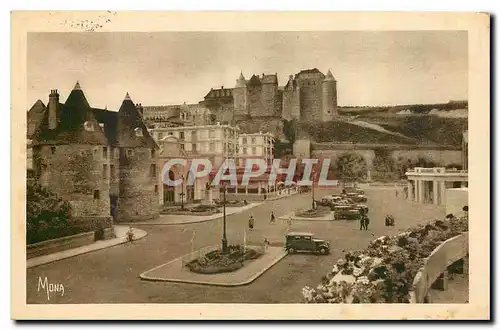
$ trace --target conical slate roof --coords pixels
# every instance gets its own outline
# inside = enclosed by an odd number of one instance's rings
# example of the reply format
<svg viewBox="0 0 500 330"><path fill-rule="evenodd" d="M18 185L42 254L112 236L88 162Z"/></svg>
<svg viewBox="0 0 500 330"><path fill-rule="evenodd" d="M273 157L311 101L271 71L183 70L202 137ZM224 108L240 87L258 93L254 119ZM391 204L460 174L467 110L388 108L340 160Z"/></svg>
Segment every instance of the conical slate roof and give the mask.
<svg viewBox="0 0 500 330"><path fill-rule="evenodd" d="M117 114L116 129L116 136L115 141L118 146L123 147L137 147L158 148L158 147L153 139L150 135L135 105L131 99L129 94L127 93Z"/></svg>
<svg viewBox="0 0 500 330"><path fill-rule="evenodd" d="M324 80L325 81L335 81L335 79L333 75L329 69L327 73L327 74Z"/></svg>
<svg viewBox="0 0 500 330"><path fill-rule="evenodd" d="M92 111L78 81L64 104L59 103L60 111L60 120L56 129L52 130L48 128L48 119L49 109L46 110L39 128L33 136L33 144L57 144L61 145L66 144L84 144L107 145L107 139L94 116ZM92 127L92 130L85 129L84 124L87 123L87 127Z"/></svg>

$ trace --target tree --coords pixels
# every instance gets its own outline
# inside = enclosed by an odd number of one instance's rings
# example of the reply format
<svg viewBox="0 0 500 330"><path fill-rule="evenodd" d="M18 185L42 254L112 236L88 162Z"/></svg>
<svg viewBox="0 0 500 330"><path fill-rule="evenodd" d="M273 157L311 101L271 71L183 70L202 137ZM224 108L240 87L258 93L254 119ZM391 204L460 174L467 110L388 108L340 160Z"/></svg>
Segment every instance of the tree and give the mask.
<svg viewBox="0 0 500 330"><path fill-rule="evenodd" d="M367 172L367 166L366 162L362 156L358 154L353 152L349 152L341 155L337 158L335 168L340 177L344 180L355 180L363 178Z"/></svg>
<svg viewBox="0 0 500 330"><path fill-rule="evenodd" d="M295 119L289 120L291 121L285 120L283 122L283 132L286 138L289 142L293 144L295 142L297 133L297 120Z"/></svg>
<svg viewBox="0 0 500 330"><path fill-rule="evenodd" d="M26 203L27 225L27 241L29 244L66 235L68 229L67 225L71 215L71 208L70 204L51 191L37 183L30 180L27 183L27 198Z"/></svg>

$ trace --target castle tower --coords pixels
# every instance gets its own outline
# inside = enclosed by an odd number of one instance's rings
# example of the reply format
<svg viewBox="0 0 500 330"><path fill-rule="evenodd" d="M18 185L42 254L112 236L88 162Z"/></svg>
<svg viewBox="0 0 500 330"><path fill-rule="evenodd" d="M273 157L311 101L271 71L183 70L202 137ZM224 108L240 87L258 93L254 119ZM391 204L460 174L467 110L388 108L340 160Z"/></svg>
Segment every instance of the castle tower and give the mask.
<svg viewBox="0 0 500 330"><path fill-rule="evenodd" d="M338 115L337 106L337 96L336 81L332 74L329 69L322 84L322 110L321 121L327 121L331 120Z"/></svg>
<svg viewBox="0 0 500 330"><path fill-rule="evenodd" d="M158 159L158 147L150 135L142 120L138 110L127 93L117 114L116 129L116 139L115 143L119 148L119 169L118 198L116 202L116 222L126 222L154 218L159 215L158 184L158 176L160 172L157 165Z"/></svg>
<svg viewBox="0 0 500 330"><path fill-rule="evenodd" d="M239 78L236 81L236 85L233 90L234 110L234 117L239 117L248 115L247 100L247 83L241 71Z"/></svg>
<svg viewBox="0 0 500 330"><path fill-rule="evenodd" d="M95 229L96 224L100 224L104 228L111 226L108 173L108 161L106 156L108 140L95 117L79 84L77 83L64 104L59 103L57 90L52 90L49 97L49 107L45 113L39 128L33 136L33 161L35 174L40 184L48 188L69 202L72 208L72 216L74 221L82 221L82 226L88 226L89 231ZM54 106L59 112L53 112Z"/></svg>
<svg viewBox="0 0 500 330"><path fill-rule="evenodd" d="M300 88L297 83L293 75L290 75L288 82L284 87L282 103L282 118L286 120L290 120L295 119L300 120Z"/></svg>

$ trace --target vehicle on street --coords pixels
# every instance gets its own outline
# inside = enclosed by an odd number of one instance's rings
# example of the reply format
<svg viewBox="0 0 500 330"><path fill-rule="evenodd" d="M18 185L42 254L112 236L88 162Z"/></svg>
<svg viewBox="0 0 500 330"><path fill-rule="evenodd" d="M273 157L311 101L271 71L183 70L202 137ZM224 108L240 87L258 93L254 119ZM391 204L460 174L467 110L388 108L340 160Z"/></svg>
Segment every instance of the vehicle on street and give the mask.
<svg viewBox="0 0 500 330"><path fill-rule="evenodd" d="M341 219L350 220L357 220L360 218L361 214L360 209L355 205L347 205L345 206L336 206L334 209L334 218L337 220L343 220Z"/></svg>
<svg viewBox="0 0 500 330"><path fill-rule="evenodd" d="M330 253L330 243L325 240L315 238L313 233L303 232L290 232L286 234L285 249L291 254L298 252L310 252L317 253L325 255Z"/></svg>
<svg viewBox="0 0 500 330"><path fill-rule="evenodd" d="M348 193L344 196L347 198L351 200L355 203L362 203L367 202L367 199L365 195L356 193Z"/></svg>

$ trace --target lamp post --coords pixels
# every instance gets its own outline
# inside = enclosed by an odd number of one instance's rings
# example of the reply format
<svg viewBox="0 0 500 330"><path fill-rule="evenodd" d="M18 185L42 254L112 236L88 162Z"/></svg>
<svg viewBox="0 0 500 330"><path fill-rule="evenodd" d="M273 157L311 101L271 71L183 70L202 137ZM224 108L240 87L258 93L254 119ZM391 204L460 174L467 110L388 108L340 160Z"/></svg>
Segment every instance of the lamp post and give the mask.
<svg viewBox="0 0 500 330"><path fill-rule="evenodd" d="M315 170L313 170L312 173L312 208L314 211L315 207L315 203L314 196L315 198L314 191L314 186L315 176L316 178L315 174Z"/></svg>
<svg viewBox="0 0 500 330"><path fill-rule="evenodd" d="M225 253L227 252L228 245L226 231L226 186L223 182L223 228L222 247L222 252Z"/></svg>
<svg viewBox="0 0 500 330"><path fill-rule="evenodd" d="M181 176L182 180L181 189L181 195L180 193L181 199L181 210L185 209L184 208L184 194L185 196L184 189L184 175Z"/></svg>

